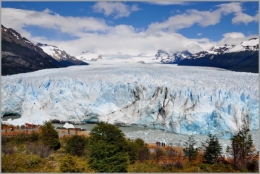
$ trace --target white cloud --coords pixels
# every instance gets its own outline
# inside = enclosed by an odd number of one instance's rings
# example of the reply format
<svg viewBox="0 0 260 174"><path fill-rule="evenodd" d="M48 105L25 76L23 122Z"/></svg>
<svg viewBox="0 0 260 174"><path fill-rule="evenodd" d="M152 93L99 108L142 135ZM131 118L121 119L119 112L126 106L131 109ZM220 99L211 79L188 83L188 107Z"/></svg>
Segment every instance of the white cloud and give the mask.
<svg viewBox="0 0 260 174"><path fill-rule="evenodd" d="M173 1L151 1L147 2L147 3L159 5L186 5L189 3L187 2L183 2L179 1L181 2Z"/></svg>
<svg viewBox="0 0 260 174"><path fill-rule="evenodd" d="M234 18L232 18L232 23L235 24L243 23L247 25L248 23L253 22L257 22L258 20L258 14L254 15L256 16L251 16L247 14L243 13L243 10L241 6L242 3L238 2L233 2L235 3L231 3L218 5L220 8L219 10L225 15L233 13L234 14Z"/></svg>
<svg viewBox="0 0 260 174"><path fill-rule="evenodd" d="M204 11L200 11L192 9L190 10L186 10L186 12L181 14L170 16L166 21L160 22L155 22L149 25L149 28L150 32L163 31L175 32L176 31L183 28L187 28L190 27L195 24L199 24L200 26L205 27L219 23L223 15L233 14L236 16L232 19L232 23L236 24L239 23L243 23L248 24L249 22L258 21L258 15L254 16L251 16L242 12L241 3L232 2L232 3L218 5L216 10Z"/></svg>
<svg viewBox="0 0 260 174"><path fill-rule="evenodd" d="M208 11L188 10L184 13L169 17L166 21L154 23L150 24L147 30L144 29L140 30L128 25L119 25L111 26L101 19L90 17L80 17L62 16L47 9L41 12L26 10L7 8L2 8L2 23L4 26L12 28L16 30L31 41L45 43L55 45L59 47L75 57L85 50L88 50L104 54L112 54L120 52L134 55L138 55L141 53L146 53L154 55L158 49L163 49L169 51L179 51L188 50L193 53L208 49L215 45L234 44L247 39L252 36L245 36L241 33L226 33L220 41L214 42L206 38L194 39L187 38L180 34L176 33L176 30L183 28L188 28L196 23L204 27L218 23L223 15L234 13L235 14L240 12L239 4L227 6L219 6L215 11ZM77 36L78 39L66 41L54 40L41 36L33 36L23 28L28 25L35 26L47 29L54 29L73 36ZM132 10L136 10L138 6L131 6ZM111 15L113 11L107 13ZM202 33L198 33L198 35L202 35Z"/></svg>
<svg viewBox="0 0 260 174"><path fill-rule="evenodd" d="M212 12L208 11L189 10L185 12L187 13L180 14L173 16L169 17L168 20L167 20L163 22L156 22L149 25L149 30L155 32L159 30L166 30L171 31L173 32L183 28L187 28L197 23L201 26L204 27L217 24L220 20L221 14L217 11Z"/></svg>
<svg viewBox="0 0 260 174"><path fill-rule="evenodd" d="M140 9L137 4L130 6L124 3L120 2L98 2L93 6L93 10L96 12L100 13L104 13L105 16L108 16L113 15L117 20L117 18L128 17L131 13L132 12L140 10Z"/></svg>
<svg viewBox="0 0 260 174"><path fill-rule="evenodd" d="M228 45L235 45L240 43L246 40L249 40L250 38L259 37L258 35L252 35L246 36L242 33L238 32L230 32L232 33L227 33L223 34L223 38L215 44L218 45L219 45L219 46L227 44Z"/></svg>
<svg viewBox="0 0 260 174"><path fill-rule="evenodd" d="M197 36L201 36L202 34L203 33L198 33Z"/></svg>
<svg viewBox="0 0 260 174"><path fill-rule="evenodd" d="M45 10L42 12L33 11L17 9L9 8L2 8L2 23L12 28L16 28L20 32L26 32L22 28L29 25L37 26L43 28L52 29L56 29L61 30L61 32L70 34L71 35L80 37L85 34L83 33L86 32L93 31L100 32L104 32L108 30L109 30L109 26L107 26L104 20L99 19L91 17L67 17L61 16L58 14L49 13L48 14L49 10Z"/></svg>

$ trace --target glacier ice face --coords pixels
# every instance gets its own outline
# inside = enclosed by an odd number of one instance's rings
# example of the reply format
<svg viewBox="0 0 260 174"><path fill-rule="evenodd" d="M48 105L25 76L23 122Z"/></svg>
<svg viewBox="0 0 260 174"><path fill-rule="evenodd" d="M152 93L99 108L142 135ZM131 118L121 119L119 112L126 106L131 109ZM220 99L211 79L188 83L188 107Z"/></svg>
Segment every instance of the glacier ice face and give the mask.
<svg viewBox="0 0 260 174"><path fill-rule="evenodd" d="M258 130L259 126L259 107L258 74L227 71L215 68L197 67L182 67L171 65L151 64L147 65L137 64L124 64L124 66L116 65L80 67L79 66L57 69L42 70L35 72L2 77L2 105L1 112L2 116L9 114L18 114L22 117L14 120L10 123L20 125L26 123L42 124L45 120L56 119L66 121L84 122L91 121L106 121L110 123L120 123L144 125L151 128L163 129L172 132L183 134L199 134L206 135L209 133L216 134L220 137L228 138L244 124L248 125L251 130Z"/></svg>

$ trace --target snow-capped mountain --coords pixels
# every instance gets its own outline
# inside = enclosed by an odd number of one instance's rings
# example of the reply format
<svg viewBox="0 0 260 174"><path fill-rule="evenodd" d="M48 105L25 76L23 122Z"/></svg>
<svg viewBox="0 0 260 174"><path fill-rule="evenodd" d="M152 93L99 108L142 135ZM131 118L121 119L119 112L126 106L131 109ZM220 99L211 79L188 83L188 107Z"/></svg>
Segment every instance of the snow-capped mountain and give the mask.
<svg viewBox="0 0 260 174"><path fill-rule="evenodd" d="M46 55L38 46L34 44L24 37L23 37L17 32L11 28L7 28L2 25L1 24L2 40L15 43L23 47L29 48L31 50L37 51L40 55L44 56Z"/></svg>
<svg viewBox="0 0 260 174"><path fill-rule="evenodd" d="M202 51L198 53L193 54L189 59L184 59L178 63L178 65L201 66L207 66L223 68L235 71L251 72L258 73L259 69L258 67L259 63L259 54L258 56L259 48L259 39L257 38L252 38L237 45L233 45L215 46L210 49L206 51Z"/></svg>
<svg viewBox="0 0 260 174"><path fill-rule="evenodd" d="M258 74L233 72L229 71L222 71L218 69L198 67L185 67L160 64L153 66L148 66L144 64L104 65L94 65L90 66L82 66L63 68L52 70L43 70L35 72L2 77L1 90L1 97L2 103L1 112L1 116L10 115L19 115L22 117L9 122L15 125L27 123L40 124L47 120L53 120L81 122L89 122L104 121L115 124L118 123L145 125L149 128L164 129L168 131L183 134L197 134L208 135L208 133L216 134L220 137L225 137L229 138L234 133L244 124L248 125L251 130L259 130L259 101Z"/></svg>
<svg viewBox="0 0 260 174"><path fill-rule="evenodd" d="M2 58L1 56L2 64L2 75L8 75L20 73L24 73L38 70L42 69L51 68L65 67L64 66L47 54L40 48L36 45L35 45L27 39L11 28L7 28L2 25L1 26L1 31L2 35L1 39L2 43Z"/></svg>
<svg viewBox="0 0 260 174"><path fill-rule="evenodd" d="M85 62L83 62L72 56L71 56L65 52L65 51L61 49L56 46L45 44L39 43L36 45L43 49L44 52L51 56L58 61L62 63L68 65L66 66L77 65L87 65L87 63Z"/></svg>
<svg viewBox="0 0 260 174"><path fill-rule="evenodd" d="M196 58L200 58L204 57L208 55L219 55L229 53L236 53L244 51L258 51L259 49L259 38L252 38L246 41L243 41L243 42L237 45L226 45L226 44L223 46L214 46L210 49L206 51L202 51L194 54L191 56L191 58L196 59Z"/></svg>
<svg viewBox="0 0 260 174"><path fill-rule="evenodd" d="M90 51L87 50L83 52L79 55L75 57L77 58L77 59L85 62L94 61L98 61L96 60L102 59L102 54L97 53Z"/></svg>
<svg viewBox="0 0 260 174"><path fill-rule="evenodd" d="M159 60L161 63L170 64L176 64L180 62L180 61L184 59L188 59L190 58L192 54L186 50L186 51L179 52L173 53L169 53L163 50L158 50L157 54L155 54L155 60Z"/></svg>

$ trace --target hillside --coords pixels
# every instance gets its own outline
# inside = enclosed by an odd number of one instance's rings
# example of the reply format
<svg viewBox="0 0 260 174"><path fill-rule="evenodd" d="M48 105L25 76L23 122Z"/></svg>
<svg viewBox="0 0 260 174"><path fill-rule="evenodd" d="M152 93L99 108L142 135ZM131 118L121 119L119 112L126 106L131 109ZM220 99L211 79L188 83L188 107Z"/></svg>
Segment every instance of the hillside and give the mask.
<svg viewBox="0 0 260 174"><path fill-rule="evenodd" d="M259 71L259 61L258 63L259 57L259 43L258 45L259 40L256 38L252 38L251 40L245 41L238 45L227 45L220 47L214 47L207 51L200 52L192 55L189 59L184 59L180 61L178 65L183 66L206 66L222 68L234 71L243 72L247 72L258 73Z"/></svg>
<svg viewBox="0 0 260 174"><path fill-rule="evenodd" d="M61 64L50 56L45 53L44 53L42 49L35 45L25 38L20 35L19 33L14 30L10 28L5 28L2 24L1 28L2 36L2 75L10 75L19 73L23 73L35 71L42 69L51 68L65 67L65 66Z"/></svg>

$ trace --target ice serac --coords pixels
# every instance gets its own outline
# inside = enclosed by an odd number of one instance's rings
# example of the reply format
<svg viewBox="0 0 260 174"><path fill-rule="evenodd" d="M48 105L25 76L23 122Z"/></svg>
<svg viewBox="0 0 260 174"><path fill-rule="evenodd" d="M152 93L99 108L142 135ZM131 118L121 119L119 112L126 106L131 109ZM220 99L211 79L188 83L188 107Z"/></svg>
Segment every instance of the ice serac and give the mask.
<svg viewBox="0 0 260 174"><path fill-rule="evenodd" d="M2 77L2 105L1 112L2 116L10 114L14 114L21 115L21 118L12 121L12 124L21 124L26 122L37 123L41 123L46 120L55 119L66 121L85 122L106 121L110 123L119 123L144 125L182 134L201 134L206 135L209 133L216 134L220 137L224 138L228 138L244 124L248 125L251 130L258 130L259 126L259 103L258 74L234 72L210 68L190 67L188 68L170 65L154 65L130 64L122 66L114 65L99 67L72 67L60 69L48 70L43 70L31 73Z"/></svg>

